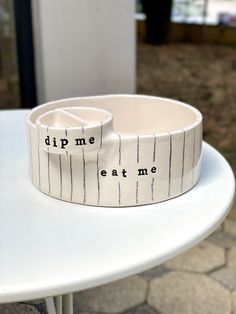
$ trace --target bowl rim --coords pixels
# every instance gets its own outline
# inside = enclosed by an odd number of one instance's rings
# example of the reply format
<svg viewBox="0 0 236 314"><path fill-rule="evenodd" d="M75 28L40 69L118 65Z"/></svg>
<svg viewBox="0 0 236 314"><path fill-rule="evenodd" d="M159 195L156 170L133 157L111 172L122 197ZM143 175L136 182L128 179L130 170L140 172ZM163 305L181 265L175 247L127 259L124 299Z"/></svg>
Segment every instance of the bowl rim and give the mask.
<svg viewBox="0 0 236 314"><path fill-rule="evenodd" d="M92 107L86 106L88 107L80 106L76 107L72 107L66 106L68 107L62 107L54 109L50 109L49 111L45 112L36 119L35 123L38 127L52 130L57 131L62 130L60 129L65 129L64 127L50 126L43 123L37 123L38 119L45 117L45 116L54 111L68 109L72 108L76 108L90 110L94 110L102 112L106 114L107 116L105 120L100 123L88 124L88 125L72 127L69 126L69 127L71 131L78 130L79 128L83 128L84 130L88 129L92 129L96 128L110 124L113 120L113 118L112 114L108 111L100 108Z"/></svg>
<svg viewBox="0 0 236 314"><path fill-rule="evenodd" d="M190 131L198 126L202 124L203 117L201 113L198 109L191 105L181 101L165 97L153 96L142 94L107 94L105 95L83 96L64 98L58 100L47 102L43 104L37 106L31 110L26 116L26 121L29 126L37 129L36 119L34 123L31 118L33 114L34 114L39 110L45 108L49 106L60 104L66 101L71 102L75 101L79 99L87 99L85 100L94 99L101 99L124 98L131 98L135 99L136 98L148 100L148 99L153 100L166 101L177 104L192 111L195 115L195 120L186 127L176 129L171 131L156 133L142 134L137 135L141 138L149 138L155 136L164 137L172 135L176 135L188 131ZM127 133L123 132L118 132L115 130L113 131L118 135L123 135L127 138L136 138L137 134L132 134L128 132ZM108 110L89 105L85 108L94 108L106 111L107 112L112 115ZM72 105L66 107L76 107L76 105ZM48 111L53 110L49 108ZM57 108L63 108L62 106ZM85 107L81 105L80 107Z"/></svg>

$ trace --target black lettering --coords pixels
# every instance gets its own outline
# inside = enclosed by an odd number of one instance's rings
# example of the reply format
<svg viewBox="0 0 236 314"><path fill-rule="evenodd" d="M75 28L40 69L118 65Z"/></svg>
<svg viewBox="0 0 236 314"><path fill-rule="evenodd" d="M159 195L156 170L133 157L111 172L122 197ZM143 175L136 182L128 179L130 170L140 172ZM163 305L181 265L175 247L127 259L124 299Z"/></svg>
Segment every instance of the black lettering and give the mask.
<svg viewBox="0 0 236 314"><path fill-rule="evenodd" d="M45 143L46 145L50 145L50 141L49 134L45 139Z"/></svg>
<svg viewBox="0 0 236 314"><path fill-rule="evenodd" d="M148 172L146 168L142 168L144 169L138 169L138 173L139 177L141 175L148 175Z"/></svg>
<svg viewBox="0 0 236 314"><path fill-rule="evenodd" d="M112 172L112 176L118 176L117 170L115 169L113 169Z"/></svg>
<svg viewBox="0 0 236 314"><path fill-rule="evenodd" d="M94 137L90 137L89 142L90 144L94 144L95 142L95 138Z"/></svg>
<svg viewBox="0 0 236 314"><path fill-rule="evenodd" d="M61 143L61 149L65 149L65 146L68 144L68 140L66 139L60 139Z"/></svg>
<svg viewBox="0 0 236 314"><path fill-rule="evenodd" d="M106 170L102 170L101 173L102 176L106 177L107 173L107 171Z"/></svg>
<svg viewBox="0 0 236 314"><path fill-rule="evenodd" d="M127 177L127 172L124 168L122 171L123 177Z"/></svg>
<svg viewBox="0 0 236 314"><path fill-rule="evenodd" d="M156 167L152 167L151 170L152 173L156 173Z"/></svg>
<svg viewBox="0 0 236 314"><path fill-rule="evenodd" d="M53 147L57 147L56 142L56 138L54 136L53 138Z"/></svg>
<svg viewBox="0 0 236 314"><path fill-rule="evenodd" d="M85 138L77 138L79 139L75 139L76 145L86 145Z"/></svg>

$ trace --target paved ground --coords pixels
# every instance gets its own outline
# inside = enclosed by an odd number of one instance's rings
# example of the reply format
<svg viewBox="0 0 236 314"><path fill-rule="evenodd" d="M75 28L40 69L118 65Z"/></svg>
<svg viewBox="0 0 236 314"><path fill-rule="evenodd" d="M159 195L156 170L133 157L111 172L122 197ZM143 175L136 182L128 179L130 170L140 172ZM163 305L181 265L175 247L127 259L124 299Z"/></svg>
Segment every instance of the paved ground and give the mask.
<svg viewBox="0 0 236 314"><path fill-rule="evenodd" d="M210 237L194 248L160 266L141 274L97 288L75 294L75 313L90 314L102 313L147 314L236 314L236 203L227 220ZM192 104L199 108L204 113L204 138L222 152L231 163L236 172L236 56L236 48L210 46L176 45L171 46L155 47L140 45L138 51L138 92L142 93L165 96L183 100ZM35 301L24 303L5 305L0 306L0 314L29 313L47 313L43 301Z"/></svg>

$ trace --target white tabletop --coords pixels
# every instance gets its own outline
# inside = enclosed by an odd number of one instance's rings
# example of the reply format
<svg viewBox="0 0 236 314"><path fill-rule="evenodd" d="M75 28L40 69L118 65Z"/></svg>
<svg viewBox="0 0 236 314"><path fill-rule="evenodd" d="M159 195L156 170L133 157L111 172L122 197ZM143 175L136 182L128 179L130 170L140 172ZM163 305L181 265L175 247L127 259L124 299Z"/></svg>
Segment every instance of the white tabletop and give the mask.
<svg viewBox="0 0 236 314"><path fill-rule="evenodd" d="M2 111L0 115L0 225L0 302L10 302L42 297L76 291L105 283L136 273L143 271L159 264L193 246L208 235L220 224L227 214L233 199L235 188L233 174L225 159L215 150L207 144L203 144L203 158L201 178L196 187L180 197L164 202L152 205L128 208L105 208L91 207L68 203L51 198L43 194L33 187L28 176L26 135L24 123L24 117L27 111Z"/></svg>

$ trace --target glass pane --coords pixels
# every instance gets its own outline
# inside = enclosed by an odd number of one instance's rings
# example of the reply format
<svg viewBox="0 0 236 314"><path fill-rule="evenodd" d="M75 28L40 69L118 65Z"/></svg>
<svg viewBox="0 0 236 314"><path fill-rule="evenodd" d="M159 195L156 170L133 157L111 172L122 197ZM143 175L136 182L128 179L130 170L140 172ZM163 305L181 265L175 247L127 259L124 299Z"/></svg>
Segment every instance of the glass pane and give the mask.
<svg viewBox="0 0 236 314"><path fill-rule="evenodd" d="M203 23L204 17L205 0L173 0L172 15L172 20L175 22L196 23Z"/></svg>
<svg viewBox="0 0 236 314"><path fill-rule="evenodd" d="M175 22L193 23L202 24L210 24L214 25L221 24L226 24L232 26L236 26L236 0L173 0L172 13L172 20Z"/></svg>
<svg viewBox="0 0 236 314"><path fill-rule="evenodd" d="M20 108L19 83L19 79L17 61L17 56L16 41L14 19L13 0L0 0L0 109Z"/></svg>

